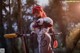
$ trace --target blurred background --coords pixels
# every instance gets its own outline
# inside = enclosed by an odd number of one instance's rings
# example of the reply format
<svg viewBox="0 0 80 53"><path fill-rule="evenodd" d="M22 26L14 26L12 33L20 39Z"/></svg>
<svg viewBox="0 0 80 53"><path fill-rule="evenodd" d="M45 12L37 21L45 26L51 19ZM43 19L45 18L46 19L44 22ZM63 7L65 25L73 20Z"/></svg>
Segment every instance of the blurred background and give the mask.
<svg viewBox="0 0 80 53"><path fill-rule="evenodd" d="M66 50L66 40L67 38L65 37L70 34L70 32L72 29L75 28L77 25L80 26L80 1L74 0L72 2L71 0L0 0L0 48L5 48L6 51L6 53L26 53L26 52L28 53L33 53L30 47L30 39L29 39L30 29L29 29L30 24L33 21L32 8L33 8L33 6L38 5L42 6L44 8L44 10L46 12L47 16L48 16L53 19L54 22L54 29L55 29L55 33L57 34L56 37L59 43L59 47L57 49L53 49L55 51L55 53L66 53L68 51ZM20 33L20 34L27 34L27 36L25 38L23 37L21 38L20 36L19 38L6 39L6 38L4 38L4 34L10 34L10 33ZM77 38L79 40L79 44L78 45L80 46L80 38ZM76 35L77 37L80 37L80 33L79 33L79 35ZM79 48L79 51L77 53L80 53L80 48ZM73 36L71 36L71 38L75 35L73 34ZM30 50L27 52L27 50ZM26 51L26 52L23 52L23 51ZM76 53L75 50L74 53ZM71 33L73 33L72 31ZM59 32L60 34L58 34ZM78 42L78 41L76 43ZM22 44L22 43L24 43ZM74 47L72 46L72 47ZM16 48L16 47L18 47ZM28 47L26 48L26 47ZM80 28L79 29L80 29ZM76 30L76 29L75 29ZM80 31L79 31L80 32ZM25 44L25 45L24 44ZM24 45L24 46L23 46Z"/></svg>

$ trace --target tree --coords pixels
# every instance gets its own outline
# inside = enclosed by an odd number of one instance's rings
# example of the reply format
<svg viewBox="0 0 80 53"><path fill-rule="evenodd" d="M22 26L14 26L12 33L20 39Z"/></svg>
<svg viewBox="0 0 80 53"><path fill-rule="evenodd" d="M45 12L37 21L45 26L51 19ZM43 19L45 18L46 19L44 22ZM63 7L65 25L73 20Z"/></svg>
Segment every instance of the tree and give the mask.
<svg viewBox="0 0 80 53"><path fill-rule="evenodd" d="M58 29L61 33L62 31L62 36L61 36L63 40L64 44L65 42L66 31L66 27L64 22L62 21L64 21L63 16L64 10L63 12L62 5L62 0L50 0L49 9L49 13L50 11L49 15L54 21L55 22L57 23L59 27Z"/></svg>
<svg viewBox="0 0 80 53"><path fill-rule="evenodd" d="M32 14L30 14L31 12L30 13L26 13L26 11L22 11L22 9L24 10L22 7L24 6L26 10L28 9L29 10L31 8L31 6L33 6L34 5L34 0L26 0L26 4L22 6L22 0L5 0L3 1L3 6L1 7L2 9L1 11L3 10L5 12L2 14L3 17L2 18L0 18L0 24L3 24L3 25L1 25L2 28L1 28L2 34L5 31L5 33L14 33L14 32L18 32L19 34L27 34L27 33L30 33L29 26L30 25L31 21L30 19L28 19L30 15L32 17ZM25 37L20 37L21 43L20 44L21 45L22 42L23 46L18 46L24 49L21 49L20 48L17 50L17 47L16 44L18 44L19 40L17 40L18 38L8 39L7 43L10 43L10 44L7 44L8 48L7 50L10 50L11 51L11 53L16 53L16 52L19 53L19 51L23 50L24 53L28 53L29 51L26 50L29 50L27 49L27 44L26 43L27 41L26 41L27 39ZM17 26L18 29L16 29L16 31L14 31L15 28L12 27L14 23L16 23L16 26L15 27ZM3 28L3 25L6 23L7 26L6 26L7 29L5 29ZM26 16L25 18L27 18L27 20L22 17L25 15ZM9 51L8 53L10 53ZM12 46L14 46L12 47ZM1 15L0 16L1 16ZM3 21L2 21L3 20ZM3 30L4 29L4 30ZM26 30L25 30L26 29ZM3 31L2 30L3 30ZM3 39L3 38L2 38ZM11 50L10 49L11 49Z"/></svg>

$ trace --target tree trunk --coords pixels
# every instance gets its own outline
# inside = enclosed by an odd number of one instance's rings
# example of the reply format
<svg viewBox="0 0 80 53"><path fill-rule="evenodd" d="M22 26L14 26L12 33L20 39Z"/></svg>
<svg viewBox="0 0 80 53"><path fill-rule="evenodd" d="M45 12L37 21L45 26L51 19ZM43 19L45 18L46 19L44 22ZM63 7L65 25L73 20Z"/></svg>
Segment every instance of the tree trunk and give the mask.
<svg viewBox="0 0 80 53"><path fill-rule="evenodd" d="M23 27L22 20L22 13L21 8L22 8L21 4L21 0L17 0L18 4L18 32L21 34L23 34L23 32L22 25ZM23 53L29 53L29 51L25 40L26 40L24 36L21 37L22 41L23 49Z"/></svg>

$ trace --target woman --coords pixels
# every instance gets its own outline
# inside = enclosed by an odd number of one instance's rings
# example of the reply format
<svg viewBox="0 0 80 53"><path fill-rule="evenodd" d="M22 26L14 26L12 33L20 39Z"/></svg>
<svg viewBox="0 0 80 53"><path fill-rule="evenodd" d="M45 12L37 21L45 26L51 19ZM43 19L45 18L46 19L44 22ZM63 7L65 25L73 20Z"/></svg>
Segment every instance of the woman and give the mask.
<svg viewBox="0 0 80 53"><path fill-rule="evenodd" d="M48 33L50 28L52 28L53 24L53 20L51 18L47 17L47 16L43 10L41 6L35 6L33 9L33 14L35 17L35 21L33 21L30 27L32 31L32 33L36 33L37 34L37 38L38 42L39 53L53 53L51 46L51 37L49 33Z"/></svg>

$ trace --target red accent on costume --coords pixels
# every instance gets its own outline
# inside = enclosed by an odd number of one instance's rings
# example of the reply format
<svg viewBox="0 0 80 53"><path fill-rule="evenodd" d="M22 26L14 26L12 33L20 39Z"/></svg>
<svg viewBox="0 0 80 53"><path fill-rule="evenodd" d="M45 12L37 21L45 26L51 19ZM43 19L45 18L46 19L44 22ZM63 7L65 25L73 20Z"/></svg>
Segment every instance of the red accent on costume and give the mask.
<svg viewBox="0 0 80 53"><path fill-rule="evenodd" d="M53 47L56 48L58 47L58 41L56 39L53 43Z"/></svg>

